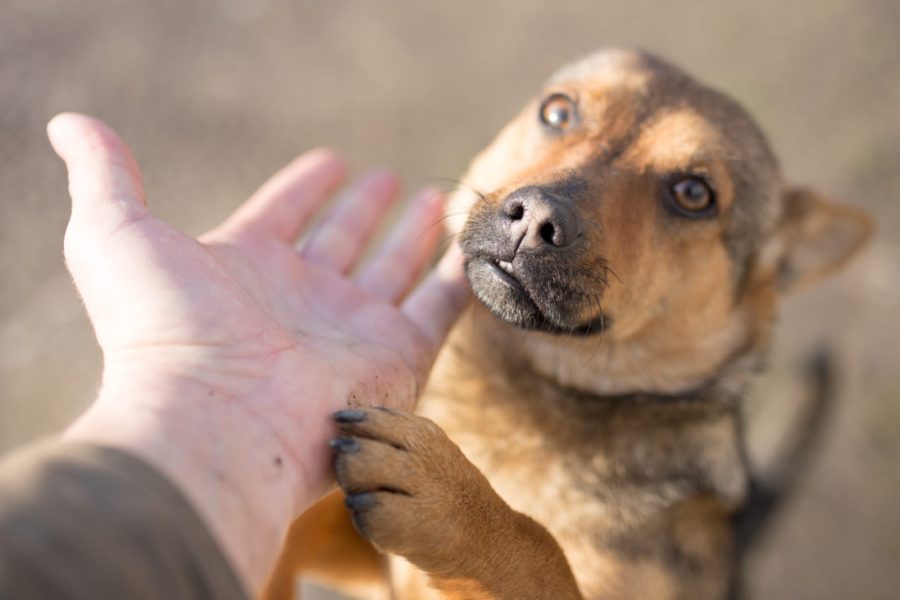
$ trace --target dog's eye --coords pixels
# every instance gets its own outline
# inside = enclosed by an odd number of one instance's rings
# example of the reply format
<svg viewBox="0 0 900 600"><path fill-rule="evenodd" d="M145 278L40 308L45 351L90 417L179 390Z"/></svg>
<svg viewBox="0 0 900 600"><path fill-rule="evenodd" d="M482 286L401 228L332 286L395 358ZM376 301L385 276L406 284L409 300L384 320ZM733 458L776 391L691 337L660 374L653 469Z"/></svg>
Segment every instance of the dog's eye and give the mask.
<svg viewBox="0 0 900 600"><path fill-rule="evenodd" d="M557 93L551 95L544 100L540 108L540 118L543 123L551 128L563 131L567 129L574 123L575 117L575 102L565 94Z"/></svg>
<svg viewBox="0 0 900 600"><path fill-rule="evenodd" d="M715 210L715 195L709 184L700 177L684 176L673 181L669 188L669 195L676 211L684 216L695 217L703 217L711 215Z"/></svg>

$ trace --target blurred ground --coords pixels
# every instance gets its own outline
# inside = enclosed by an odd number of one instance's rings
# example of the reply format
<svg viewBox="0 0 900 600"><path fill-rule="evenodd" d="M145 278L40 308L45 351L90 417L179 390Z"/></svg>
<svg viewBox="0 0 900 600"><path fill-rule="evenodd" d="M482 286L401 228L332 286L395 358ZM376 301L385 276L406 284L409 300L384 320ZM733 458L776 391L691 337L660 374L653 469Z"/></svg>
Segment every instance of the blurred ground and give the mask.
<svg viewBox="0 0 900 600"><path fill-rule="evenodd" d="M750 579L754 598L783 599L895 598L900 584L900 361L896 353L900 291L900 7L896 0L779 2L594 1L417 2L213 0L200 1L0 0L0 451L58 428L92 400L100 368L98 351L62 263L61 242L68 211L64 174L44 138L44 124L56 111L77 109L103 117L125 135L143 167L148 196L156 214L195 234L221 219L273 170L311 145L329 144L347 153L359 168L385 163L397 167L413 186L459 175L468 161L558 65L602 45L627 45L652 49L737 97L762 122L791 177L870 210L878 218L878 236L863 258L840 278L786 302L770 373L755 400L760 410L779 421L799 362L819 343L830 343L841 360L841 402L819 461L755 560Z"/></svg>

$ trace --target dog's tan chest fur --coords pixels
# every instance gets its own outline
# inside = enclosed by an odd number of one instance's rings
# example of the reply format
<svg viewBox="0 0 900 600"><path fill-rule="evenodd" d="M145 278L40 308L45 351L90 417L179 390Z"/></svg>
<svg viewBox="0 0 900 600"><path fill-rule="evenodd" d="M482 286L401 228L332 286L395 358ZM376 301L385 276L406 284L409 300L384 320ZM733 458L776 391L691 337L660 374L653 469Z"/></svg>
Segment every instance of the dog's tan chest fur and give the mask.
<svg viewBox="0 0 900 600"><path fill-rule="evenodd" d="M507 356L485 354L484 327L479 325L477 309L460 325L439 362L419 412L437 422L460 447L510 506L543 524L563 548L586 598L675 597L675 589L685 590L681 571L697 568L722 572L704 582L727 580L729 541L719 530L727 520L726 512L740 501L744 492L744 467L737 441L734 407L687 403L667 407L648 399L643 407L628 400L581 397L574 391L564 391L523 371L517 375Z"/></svg>

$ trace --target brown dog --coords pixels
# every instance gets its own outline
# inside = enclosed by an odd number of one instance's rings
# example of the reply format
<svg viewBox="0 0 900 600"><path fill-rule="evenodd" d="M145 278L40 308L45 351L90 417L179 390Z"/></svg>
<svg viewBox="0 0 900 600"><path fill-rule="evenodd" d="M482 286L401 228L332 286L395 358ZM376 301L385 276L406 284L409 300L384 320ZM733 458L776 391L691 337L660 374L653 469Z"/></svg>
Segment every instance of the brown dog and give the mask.
<svg viewBox="0 0 900 600"><path fill-rule="evenodd" d="M335 415L343 436L336 441L336 474L355 527L379 549L407 559L392 566L392 584L398 598L605 599L724 598L733 576L733 515L746 500L749 476L741 434L740 403L765 352L778 296L830 273L859 249L869 234L869 221L856 211L827 202L812 191L786 185L764 135L737 104L654 57L634 51L604 51L563 69L474 162L464 180L466 190L455 196L449 211L467 259L467 273L479 303L462 319L442 353L421 404L421 416L383 410L349 410ZM333 497L297 523L269 592L284 596L297 566L345 580L342 563L364 564L369 577L384 573L374 553L351 533ZM346 535L321 532L331 519ZM318 553L311 541L325 539Z"/></svg>

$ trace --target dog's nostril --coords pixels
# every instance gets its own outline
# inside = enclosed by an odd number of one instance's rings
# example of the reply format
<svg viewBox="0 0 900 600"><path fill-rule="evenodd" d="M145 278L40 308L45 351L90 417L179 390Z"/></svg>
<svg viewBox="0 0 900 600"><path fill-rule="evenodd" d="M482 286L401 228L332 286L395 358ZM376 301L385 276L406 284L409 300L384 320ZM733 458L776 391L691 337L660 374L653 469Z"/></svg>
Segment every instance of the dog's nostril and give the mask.
<svg viewBox="0 0 900 600"><path fill-rule="evenodd" d="M539 234L542 239L548 244L552 245L556 245L554 238L556 233L556 229L552 223L548 222L542 225L539 230Z"/></svg>
<svg viewBox="0 0 900 600"><path fill-rule="evenodd" d="M561 249L567 247L578 234L578 222L575 214L564 198L559 198L535 186L529 186L514 191L504 200L497 215L515 248L514 252L554 248Z"/></svg>
<svg viewBox="0 0 900 600"><path fill-rule="evenodd" d="M525 210L524 205L520 202L507 202L504 208L504 214L511 219L516 221L521 220L524 216Z"/></svg>

